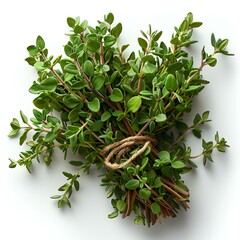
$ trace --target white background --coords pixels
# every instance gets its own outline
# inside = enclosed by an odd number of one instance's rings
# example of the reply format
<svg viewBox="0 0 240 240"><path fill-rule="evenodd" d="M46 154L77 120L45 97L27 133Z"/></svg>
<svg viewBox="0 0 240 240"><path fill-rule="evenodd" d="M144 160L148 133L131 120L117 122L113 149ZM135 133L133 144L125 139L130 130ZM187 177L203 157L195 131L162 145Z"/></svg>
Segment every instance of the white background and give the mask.
<svg viewBox="0 0 240 240"><path fill-rule="evenodd" d="M177 0L165 1L158 0L136 1L123 0L115 1L83 1L79 0L57 1L44 0L38 1L18 0L13 1L0 1L0 67L1 71L0 78L1 91L0 96L1 110L0 123L0 182L1 186L0 201L0 238L5 240L20 239L28 240L51 239L82 239L86 240L101 239L108 240L113 239L117 240L124 239L139 240L143 239L180 240L213 240L240 239L239 228L239 203L240 199L239 178L240 163L239 158L239 138L240 96L239 92L240 64L239 60L240 46L239 9L235 0L221 1L181 1ZM74 171L62 159L61 154L56 154L52 165L48 168L43 164L34 165L32 175L28 174L25 168L18 167L13 170L8 168L8 157L17 158L22 148L18 146L18 140L9 139L7 135L10 130L9 123L13 117L19 117L19 109L23 110L27 115L31 115L33 96L27 90L36 76L34 71L24 60L27 56L26 46L34 43L37 35L43 36L50 51L56 56L63 53L63 46L67 39L64 35L68 30L65 18L79 16L83 19L88 19L92 25L110 11L114 12L116 21L123 22L123 43L131 43L132 48L136 48L140 30L146 30L150 22L154 29L164 30L163 40L169 41L174 26L179 25L188 12L192 11L196 20L204 23L202 27L195 32L194 37L200 40L193 53L197 56L196 66L199 62L199 54L203 45L210 51L210 36L213 31L217 37L230 39L228 51L235 53L234 57L218 56L218 66L213 69L209 67L204 69L204 77L212 82L195 100L192 117L195 113L210 110L212 122L204 130L204 137L208 140L212 139L217 129L220 135L225 137L231 147L225 154L214 154L214 163L203 167L201 159L197 160L198 169L184 177L185 181L189 185L191 194L191 209L187 212L181 210L177 218L164 220L162 224L150 228L134 225L133 218L109 220L106 215L112 211L110 200L106 198L106 193L100 185L100 179L97 172L81 176L81 190L72 197L72 208L58 209L55 202L48 197L57 193L57 188L64 183L65 179L61 172L65 170ZM201 141L190 138L191 145L196 153L200 150Z"/></svg>

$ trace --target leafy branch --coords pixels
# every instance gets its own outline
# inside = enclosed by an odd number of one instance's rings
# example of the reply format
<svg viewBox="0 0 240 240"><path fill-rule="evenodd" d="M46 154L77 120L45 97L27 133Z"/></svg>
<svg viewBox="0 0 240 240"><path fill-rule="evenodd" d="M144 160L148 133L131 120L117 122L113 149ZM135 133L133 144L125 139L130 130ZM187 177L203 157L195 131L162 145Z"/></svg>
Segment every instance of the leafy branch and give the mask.
<svg viewBox="0 0 240 240"><path fill-rule="evenodd" d="M207 53L204 46L199 54L201 59L200 66L195 66L195 57L188 52L188 47L198 43L192 38L194 30L203 24L193 20L193 13L188 13L179 26L175 27L169 45L161 40L162 31L153 30L150 24L147 32L141 31L141 35L138 39L139 49L138 54L131 52L128 56L125 51L130 44L120 45L120 36L122 32L122 23L114 23L114 15L110 12L94 27L90 26L87 20L69 17L66 21L71 31L67 34L69 38L64 47L64 53L56 57L50 55L43 38L38 36L35 43L27 48L29 55L26 59L27 63L36 69L38 76L29 88L29 92L35 95L33 115L30 119L20 110L20 116L23 124L16 118L12 119L9 137L19 137L19 145L27 144L28 150L20 153L18 160L10 159L10 169L22 164L30 172L34 160L50 165L53 159L55 149L60 149L63 153L63 159L67 159L68 150L83 157L84 161L70 161L69 163L77 168L76 173L62 172L68 181L58 189L61 193L50 198L58 200L58 207L71 206L70 200L73 192L80 189L79 178L83 171L87 173L95 166L99 169L104 187L113 207L113 212L107 216L113 218L121 214L124 218L135 213L134 223L139 224L154 225L157 221L161 223L161 218L176 217L180 208L189 209L189 190L181 176L197 167L193 159L202 157L205 166L207 160L212 161L213 150L224 152L228 146L226 140L216 133L215 142L203 140L201 126L209 122L209 111L196 115L191 125L185 124L184 115L192 110L194 97L200 93L210 82L202 77L204 66L214 67L217 63L217 54L233 55L227 52L228 39L217 39L213 33L211 36L212 52ZM191 149L185 140L190 132L196 137L202 140L202 150L197 156L192 156Z"/></svg>

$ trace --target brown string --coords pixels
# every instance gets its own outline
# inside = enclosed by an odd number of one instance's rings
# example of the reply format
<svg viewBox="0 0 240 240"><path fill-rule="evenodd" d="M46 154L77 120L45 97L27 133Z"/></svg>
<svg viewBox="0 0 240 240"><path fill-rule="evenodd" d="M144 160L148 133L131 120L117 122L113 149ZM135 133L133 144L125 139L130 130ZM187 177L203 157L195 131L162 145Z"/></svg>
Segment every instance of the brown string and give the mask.
<svg viewBox="0 0 240 240"><path fill-rule="evenodd" d="M156 140L148 136L131 136L133 137L129 137L122 140L109 145L104 148L101 153L104 157L110 150L110 152L107 156L104 161L104 164L111 169L114 170L122 168L128 165L135 159L143 153L145 152L148 147L152 142L156 142ZM133 154L128 160L122 163L111 163L110 161L116 153L117 155L116 159L120 159L122 155L130 150L132 146L136 146L134 145L143 145L140 149Z"/></svg>

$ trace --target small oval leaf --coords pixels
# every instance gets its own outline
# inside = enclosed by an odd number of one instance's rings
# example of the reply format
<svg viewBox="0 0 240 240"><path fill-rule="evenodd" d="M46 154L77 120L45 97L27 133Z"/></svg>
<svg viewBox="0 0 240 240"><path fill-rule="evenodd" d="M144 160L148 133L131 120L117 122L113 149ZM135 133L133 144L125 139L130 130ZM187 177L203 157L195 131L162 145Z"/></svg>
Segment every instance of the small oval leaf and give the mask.
<svg viewBox="0 0 240 240"><path fill-rule="evenodd" d="M168 76L166 78L165 86L168 91L170 92L174 92L177 88L178 86L177 81L174 75L170 74L168 74Z"/></svg>
<svg viewBox="0 0 240 240"><path fill-rule="evenodd" d="M119 102L123 100L123 96L122 91L118 88L114 88L111 95L108 97L112 100L111 101L115 102Z"/></svg>
<svg viewBox="0 0 240 240"><path fill-rule="evenodd" d="M125 185L126 188L130 190L134 190L138 188L140 182L138 182L140 181L136 179L132 179L128 181Z"/></svg>
<svg viewBox="0 0 240 240"><path fill-rule="evenodd" d="M100 103L99 99L95 97L91 102L88 102L88 107L91 111L96 112L98 112L100 109Z"/></svg>
<svg viewBox="0 0 240 240"><path fill-rule="evenodd" d="M127 106L128 112L132 112L133 113L137 112L140 107L141 107L142 101L142 100L140 96L135 96L131 98L130 98L127 103Z"/></svg>

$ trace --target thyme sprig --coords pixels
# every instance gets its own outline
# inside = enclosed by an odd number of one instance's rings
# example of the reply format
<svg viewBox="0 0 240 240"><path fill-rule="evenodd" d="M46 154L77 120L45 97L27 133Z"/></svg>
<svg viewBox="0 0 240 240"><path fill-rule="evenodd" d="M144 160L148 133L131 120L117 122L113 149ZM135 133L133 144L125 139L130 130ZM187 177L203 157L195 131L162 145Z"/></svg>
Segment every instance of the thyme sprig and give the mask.
<svg viewBox="0 0 240 240"><path fill-rule="evenodd" d="M21 110L20 114L23 126L15 117L11 123L10 137L15 137L21 132L19 139L20 146L25 142L29 146L29 150L20 153L18 161L10 159L10 168L22 165L30 172L34 160L50 165L56 148L60 149L66 159L69 148L75 153L83 156L85 160L75 160L68 163L76 167L76 173L62 172L68 181L58 189L62 193L51 197L58 200L58 207L71 206L70 199L74 189L78 191L80 187L79 178L82 172L89 172L94 165L101 171L102 183L108 193L114 210L108 217L113 218L120 214L124 217L135 214L134 223L152 225L169 216L175 217L180 208L189 209L189 190L180 176L197 167L193 159L202 157L205 166L207 160L212 161L212 154L215 149L223 153L228 146L226 140L216 133L215 142L203 140L201 126L209 122L209 111L196 115L191 126L184 122L184 114L192 111L192 99L201 92L209 82L202 77L202 70L207 66L214 67L217 63L217 54L232 55L227 52L228 39L216 39L214 34L211 35L212 53L207 53L203 46L200 56L201 62L199 67L195 66L194 58L186 49L198 41L192 39L194 29L200 27L203 23L194 21L192 13L188 13L179 27L175 27L169 46L160 40L163 31L153 31L150 25L147 32L141 31L142 36L138 38L140 49L138 53L132 52L127 56L125 52L129 45L119 45L119 38L122 31L122 23L113 24L114 16L110 13L95 27L90 26L86 20L81 21L79 17L75 18L67 18L67 23L70 28L69 40L64 47L65 56L54 57L50 55L42 37L38 36L35 44L28 47L29 56L25 60L37 70L38 77L29 88L30 93L35 94L33 116L29 119ZM202 140L202 151L194 157L185 140L190 132L196 137ZM30 131L32 140L26 141Z"/></svg>

